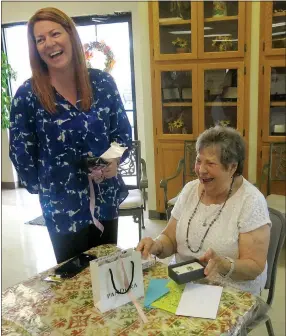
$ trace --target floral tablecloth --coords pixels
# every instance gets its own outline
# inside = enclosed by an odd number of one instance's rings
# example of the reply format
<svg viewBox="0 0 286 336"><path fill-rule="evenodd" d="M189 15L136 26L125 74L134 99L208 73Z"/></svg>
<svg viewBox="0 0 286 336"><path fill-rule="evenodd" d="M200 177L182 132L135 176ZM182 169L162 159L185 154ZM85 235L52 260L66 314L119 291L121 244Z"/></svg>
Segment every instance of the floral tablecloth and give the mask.
<svg viewBox="0 0 286 336"><path fill-rule="evenodd" d="M148 336L203 335L209 336L218 335L236 335L243 323L256 305L256 298L250 294L229 288L224 288L216 320L193 318L178 316L156 308L143 308L149 322L144 325L139 317L136 309L132 303L127 304L116 309L102 314L93 305L91 281L89 267L75 277L58 284L42 281L46 276L53 273L53 268L26 281L7 289L2 295L2 335L14 336L19 335L26 335L57 336L61 335L82 336L107 336L144 335ZM144 271L144 285L146 290L151 278L168 278L167 266L157 261L156 265ZM103 245L90 250L89 253L93 253L100 257L115 252L117 248L111 245ZM138 302L143 306L144 298L139 298Z"/></svg>

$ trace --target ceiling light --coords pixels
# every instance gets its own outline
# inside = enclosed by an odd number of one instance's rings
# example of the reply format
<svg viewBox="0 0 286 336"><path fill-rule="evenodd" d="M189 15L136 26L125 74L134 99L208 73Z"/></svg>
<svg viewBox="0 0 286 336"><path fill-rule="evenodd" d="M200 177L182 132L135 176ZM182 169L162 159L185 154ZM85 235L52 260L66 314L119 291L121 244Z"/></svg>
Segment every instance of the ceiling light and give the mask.
<svg viewBox="0 0 286 336"><path fill-rule="evenodd" d="M286 33L286 31L282 32L280 32L272 33L272 36L283 35L285 35Z"/></svg>
<svg viewBox="0 0 286 336"><path fill-rule="evenodd" d="M204 35L204 37L211 37L226 36L233 36L230 34L210 34L208 35Z"/></svg>
<svg viewBox="0 0 286 336"><path fill-rule="evenodd" d="M168 33L172 34L191 34L191 33L190 29L189 31L174 31Z"/></svg>
<svg viewBox="0 0 286 336"><path fill-rule="evenodd" d="M171 34L191 34L191 31L189 30L182 30L180 31L174 31L168 32ZM214 28L211 27L204 27L204 30L210 30Z"/></svg>
<svg viewBox="0 0 286 336"><path fill-rule="evenodd" d="M280 23L276 23L272 24L272 27L275 27L286 26L286 22L278 22Z"/></svg>
<svg viewBox="0 0 286 336"><path fill-rule="evenodd" d="M233 39L227 40L229 39L225 40L227 39L221 39L217 40L213 40L213 41L218 42L222 42L227 41L225 42L230 41L234 41L234 42L239 40L237 39Z"/></svg>

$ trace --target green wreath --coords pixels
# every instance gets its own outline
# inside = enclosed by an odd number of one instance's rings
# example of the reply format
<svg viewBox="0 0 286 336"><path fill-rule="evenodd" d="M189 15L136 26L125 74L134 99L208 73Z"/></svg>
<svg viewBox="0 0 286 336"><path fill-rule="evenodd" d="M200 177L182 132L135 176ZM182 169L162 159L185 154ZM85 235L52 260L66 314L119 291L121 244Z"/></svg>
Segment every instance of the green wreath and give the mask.
<svg viewBox="0 0 286 336"><path fill-rule="evenodd" d="M84 44L84 51L85 57L87 64L88 67L92 67L90 61L93 56L93 51L96 50L101 52L106 56L106 60L104 64L106 69L102 70L109 73L113 68L115 63L114 54L110 48L110 47L106 45L104 41L99 42L95 41L97 42L92 42Z"/></svg>

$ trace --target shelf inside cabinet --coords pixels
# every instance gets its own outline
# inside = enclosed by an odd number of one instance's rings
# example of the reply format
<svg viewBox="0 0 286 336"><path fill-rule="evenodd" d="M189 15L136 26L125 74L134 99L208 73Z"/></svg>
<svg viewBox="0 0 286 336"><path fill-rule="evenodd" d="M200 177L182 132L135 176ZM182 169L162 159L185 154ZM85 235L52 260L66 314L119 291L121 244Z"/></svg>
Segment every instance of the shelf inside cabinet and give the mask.
<svg viewBox="0 0 286 336"><path fill-rule="evenodd" d="M159 19L159 25L162 26L178 25L191 24L191 20L177 19L175 18L171 19L173 18L168 19L170 18L166 19Z"/></svg>
<svg viewBox="0 0 286 336"><path fill-rule="evenodd" d="M238 16L237 15L235 16L224 16L216 17L206 18L205 17L204 22L214 22L225 21L238 20Z"/></svg>
<svg viewBox="0 0 286 336"><path fill-rule="evenodd" d="M286 12L275 12L277 13L273 13L273 17L286 17Z"/></svg>
<svg viewBox="0 0 286 336"><path fill-rule="evenodd" d="M192 106L192 102L170 102L166 103L162 103L163 107L185 107Z"/></svg>
<svg viewBox="0 0 286 336"><path fill-rule="evenodd" d="M270 101L270 106L275 107L284 107L286 106L286 102L284 101L272 101L271 103Z"/></svg>
<svg viewBox="0 0 286 336"><path fill-rule="evenodd" d="M230 106L237 106L237 102L205 102L205 106L227 106L225 107Z"/></svg>

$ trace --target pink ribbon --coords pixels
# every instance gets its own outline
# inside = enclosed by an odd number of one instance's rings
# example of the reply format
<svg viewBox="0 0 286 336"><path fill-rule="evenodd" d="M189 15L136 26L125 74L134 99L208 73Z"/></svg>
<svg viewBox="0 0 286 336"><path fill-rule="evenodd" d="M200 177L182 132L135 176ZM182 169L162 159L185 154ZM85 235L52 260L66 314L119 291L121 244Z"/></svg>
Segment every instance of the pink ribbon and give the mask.
<svg viewBox="0 0 286 336"><path fill-rule="evenodd" d="M134 295L130 289L127 294L128 294L129 297L137 310L137 311L143 322L144 323L148 323L148 320L142 308L138 302L137 301ZM122 258L119 258L121 263L122 271L123 269L124 279L124 284L127 289L129 286L129 284L126 272Z"/></svg>
<svg viewBox="0 0 286 336"><path fill-rule="evenodd" d="M99 236L102 236L104 230L104 226L94 217L95 203L95 194L93 182L92 182L94 178L94 175L90 174L88 176L90 191L90 210L93 221L93 222L97 228L101 231L101 235ZM102 176L102 173L101 174Z"/></svg>

